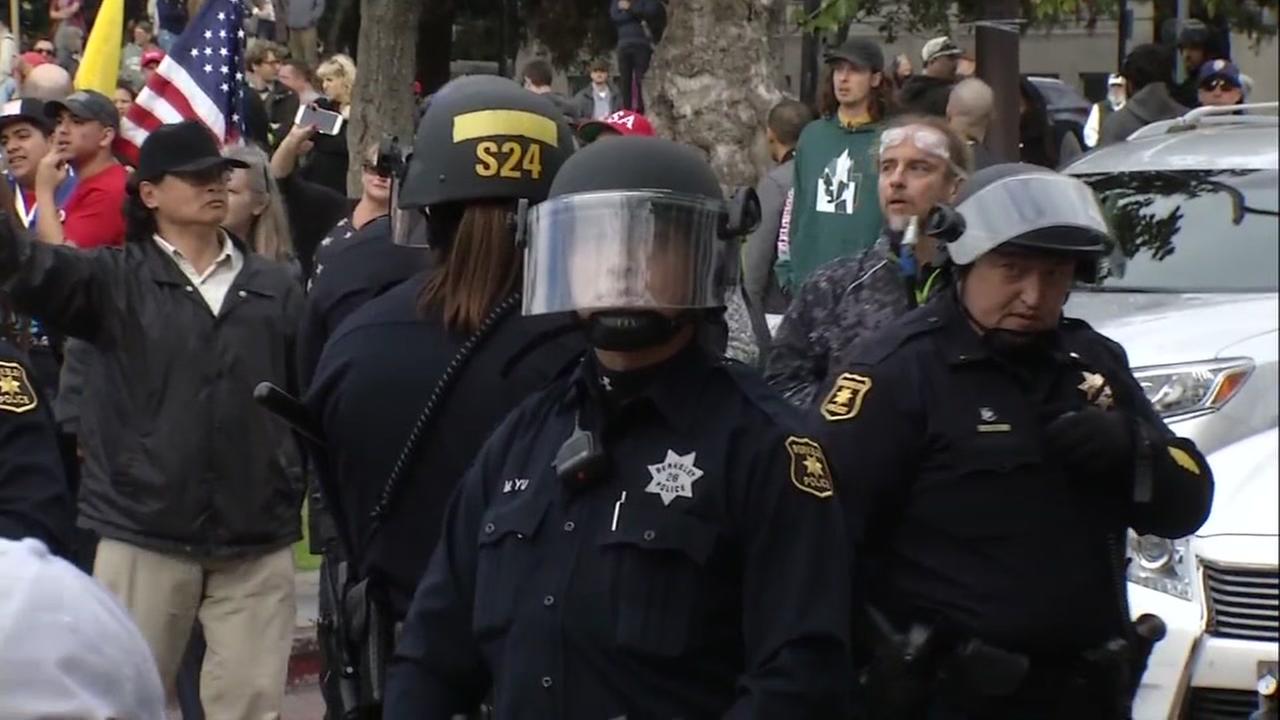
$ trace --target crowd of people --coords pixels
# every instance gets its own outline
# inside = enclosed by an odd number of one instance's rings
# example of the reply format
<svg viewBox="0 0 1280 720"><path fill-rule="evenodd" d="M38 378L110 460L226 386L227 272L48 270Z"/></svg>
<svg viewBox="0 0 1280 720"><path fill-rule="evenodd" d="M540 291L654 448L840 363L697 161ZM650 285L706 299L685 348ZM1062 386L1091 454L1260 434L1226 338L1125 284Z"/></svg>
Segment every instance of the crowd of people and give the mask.
<svg viewBox="0 0 1280 720"><path fill-rule="evenodd" d="M36 65L0 115L8 182L0 190L0 538L0 576L22 591L0 597L0 718L53 712L91 718L163 716L164 694L196 693L190 712L230 718L280 717L296 607L291 545L302 537L302 502L309 495L312 546L323 555L320 639L326 651L325 697L333 716L380 707L388 718L452 717L489 702L500 717L698 716L789 717L987 717L995 708L1019 716L1121 720L1138 678L1151 638L1134 629L1115 590L1115 539L1129 529L1180 538L1205 521L1214 489L1208 466L1192 443L1174 436L1146 403L1119 346L1061 313L1073 281L1087 278L1112 240L1100 205L1085 185L1055 172L1077 139L1050 121L1042 95L1023 81L1020 157L1002 158L984 144L995 98L947 36L926 43L919 75L872 40L853 39L826 54L816 107L788 99L770 110L763 131L773 164L755 191L726 195L702 152L657 135L643 112L642 74L664 27L658 0L612 0L623 88L614 89L607 59L590 64L591 83L571 99L551 92L551 66L535 59L513 81L485 75L455 79L425 102L411 157L387 140L361 149L359 196L347 197L347 138L293 120L305 105L349 115L357 68L347 55L330 55L313 72L318 4L288 3L289 48L260 37L245 52L248 144L223 149L196 120L163 126L149 135L133 168L114 157L124 99L75 90L58 62ZM1141 46L1128 56L1096 132L1099 145L1175 111L1168 51ZM86 595L84 606L58 611L105 628L93 688L61 661L76 645L25 641L49 619L34 610L57 583ZM1200 103L1227 103L1244 82L1227 58L1187 58ZM123 69L145 74L164 37L136 27ZM258 34L280 35L270 0L255 0ZM1006 222L1011 202L1044 209L1020 224ZM268 409L254 400L261 382L282 390ZM1080 612L1057 612L1069 593Z"/></svg>

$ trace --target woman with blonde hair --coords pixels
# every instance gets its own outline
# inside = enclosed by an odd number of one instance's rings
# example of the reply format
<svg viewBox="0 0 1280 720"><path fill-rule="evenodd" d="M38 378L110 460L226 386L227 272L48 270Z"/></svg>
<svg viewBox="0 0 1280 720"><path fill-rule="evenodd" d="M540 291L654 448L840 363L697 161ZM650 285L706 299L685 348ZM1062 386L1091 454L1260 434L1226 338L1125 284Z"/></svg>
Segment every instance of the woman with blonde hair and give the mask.
<svg viewBox="0 0 1280 720"><path fill-rule="evenodd" d="M228 231L240 239L255 253L268 259L290 264L296 269L296 260L287 216L280 190L268 169L269 159L261 149L255 146L241 146L224 149L224 157L248 164L248 169L231 169L227 184L228 196L228 210L224 225Z"/></svg>
<svg viewBox="0 0 1280 720"><path fill-rule="evenodd" d="M301 178L325 186L345 195L347 190L347 178L349 163L347 136L347 127L345 122L336 135L315 134L311 139L313 146L302 163ZM340 113L345 117L349 117L356 74L356 65L348 55L336 54L322 62L315 73L320 80L325 97L316 101L314 105L323 109Z"/></svg>
<svg viewBox="0 0 1280 720"><path fill-rule="evenodd" d="M338 106L338 110L345 116L349 116L357 71L355 63L351 57L345 54L335 54L321 63L315 73L321 82L323 93Z"/></svg>

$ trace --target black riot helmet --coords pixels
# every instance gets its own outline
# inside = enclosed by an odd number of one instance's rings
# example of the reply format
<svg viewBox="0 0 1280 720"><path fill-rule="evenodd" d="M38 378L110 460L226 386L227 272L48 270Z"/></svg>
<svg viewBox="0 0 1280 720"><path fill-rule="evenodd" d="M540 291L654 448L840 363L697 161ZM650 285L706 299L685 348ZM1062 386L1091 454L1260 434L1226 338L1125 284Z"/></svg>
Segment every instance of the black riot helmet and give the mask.
<svg viewBox="0 0 1280 720"><path fill-rule="evenodd" d="M1004 245L1013 245L1032 250L1072 255L1078 258L1083 280L1096 268L1097 262L1111 244L1111 237L1101 206L1091 189L1080 180L1039 166L1022 163L992 165L974 174L960 190L955 209L964 218L964 229L946 248L951 262L961 266L970 265L987 252Z"/></svg>
<svg viewBox="0 0 1280 720"><path fill-rule="evenodd" d="M717 177L701 154L691 147L655 137L616 137L587 146L568 160L553 182L549 199L529 211L525 268L524 313L530 315L573 311L587 319L588 339L599 349L633 350L663 343L683 326L726 304L726 294L738 280L739 239L759 222L759 204L752 191L743 191L727 202Z"/></svg>
<svg viewBox="0 0 1280 720"><path fill-rule="evenodd" d="M546 198L553 178L573 149L572 134L558 109L548 100L522 88L509 79L485 74L454 79L434 95L418 126L412 155L407 164L402 185L396 190L393 205L400 210L396 238L401 244L430 244L437 247L450 236L462 204L481 200L526 200L530 205ZM424 216L431 233L421 233Z"/></svg>

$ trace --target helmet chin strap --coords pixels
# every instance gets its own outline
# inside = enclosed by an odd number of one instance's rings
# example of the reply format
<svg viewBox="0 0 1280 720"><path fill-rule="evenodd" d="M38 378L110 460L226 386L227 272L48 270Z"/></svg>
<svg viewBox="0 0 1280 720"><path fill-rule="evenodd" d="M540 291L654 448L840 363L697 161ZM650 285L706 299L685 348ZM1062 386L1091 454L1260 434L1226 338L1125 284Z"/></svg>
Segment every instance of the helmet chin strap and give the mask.
<svg viewBox="0 0 1280 720"><path fill-rule="evenodd" d="M974 316L965 303L963 297L963 279L959 279L956 285L957 301L963 313L970 323L979 330L982 340L996 355L1013 358L1044 354L1048 349L1054 331L1034 331L1012 330L985 325Z"/></svg>
<svg viewBox="0 0 1280 720"><path fill-rule="evenodd" d="M685 326L695 321L698 314L696 310L684 310L672 318L653 310L615 310L594 313L585 320L587 340L591 346L601 350L620 352L635 351L658 346L670 340Z"/></svg>

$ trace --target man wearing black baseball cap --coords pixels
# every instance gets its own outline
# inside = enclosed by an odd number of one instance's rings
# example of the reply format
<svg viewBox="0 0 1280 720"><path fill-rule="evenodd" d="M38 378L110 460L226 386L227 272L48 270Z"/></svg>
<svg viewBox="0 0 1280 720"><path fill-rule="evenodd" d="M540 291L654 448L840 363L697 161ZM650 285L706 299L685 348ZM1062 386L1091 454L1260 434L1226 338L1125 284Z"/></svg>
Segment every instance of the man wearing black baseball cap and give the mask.
<svg viewBox="0 0 1280 720"><path fill-rule="evenodd" d="M835 258L859 252L874 243L880 233L882 218L876 196L877 170L875 157L881 122L888 111L889 88L883 76L884 54L878 43L868 38L853 38L826 54L823 81L819 88L820 119L811 122L801 134L795 153L795 180L791 202L791 221L787 238L779 243L776 277L782 289L793 293L817 267Z"/></svg>
<svg viewBox="0 0 1280 720"><path fill-rule="evenodd" d="M112 100L93 90L81 90L62 100L45 103L44 116L55 124L55 150L41 160L35 182L37 205L53 207L55 190L73 171L78 179L75 189L65 202L62 220L54 213L39 214L36 227L41 240L54 245L69 244L82 248L119 245L124 241L125 225L120 212L125 196L124 187L129 174L115 159L112 148L119 131L119 115Z"/></svg>
<svg viewBox="0 0 1280 720"><path fill-rule="evenodd" d="M220 227L227 209L226 172L244 163L223 158L211 133L192 120L154 130L141 148L138 168L128 185L126 245L122 250L79 251L32 241L7 223L0 223L0 278L18 309L95 346L84 384L79 436L85 457L79 496L79 524L101 535L93 565L95 576L123 602L149 644L165 684L171 686L197 615L212 650L206 657L200 694L208 717L280 717L295 613L291 543L299 538L303 482L288 428L253 403L252 392L264 380L298 392L292 355L304 299L288 267L255 254Z"/></svg>

